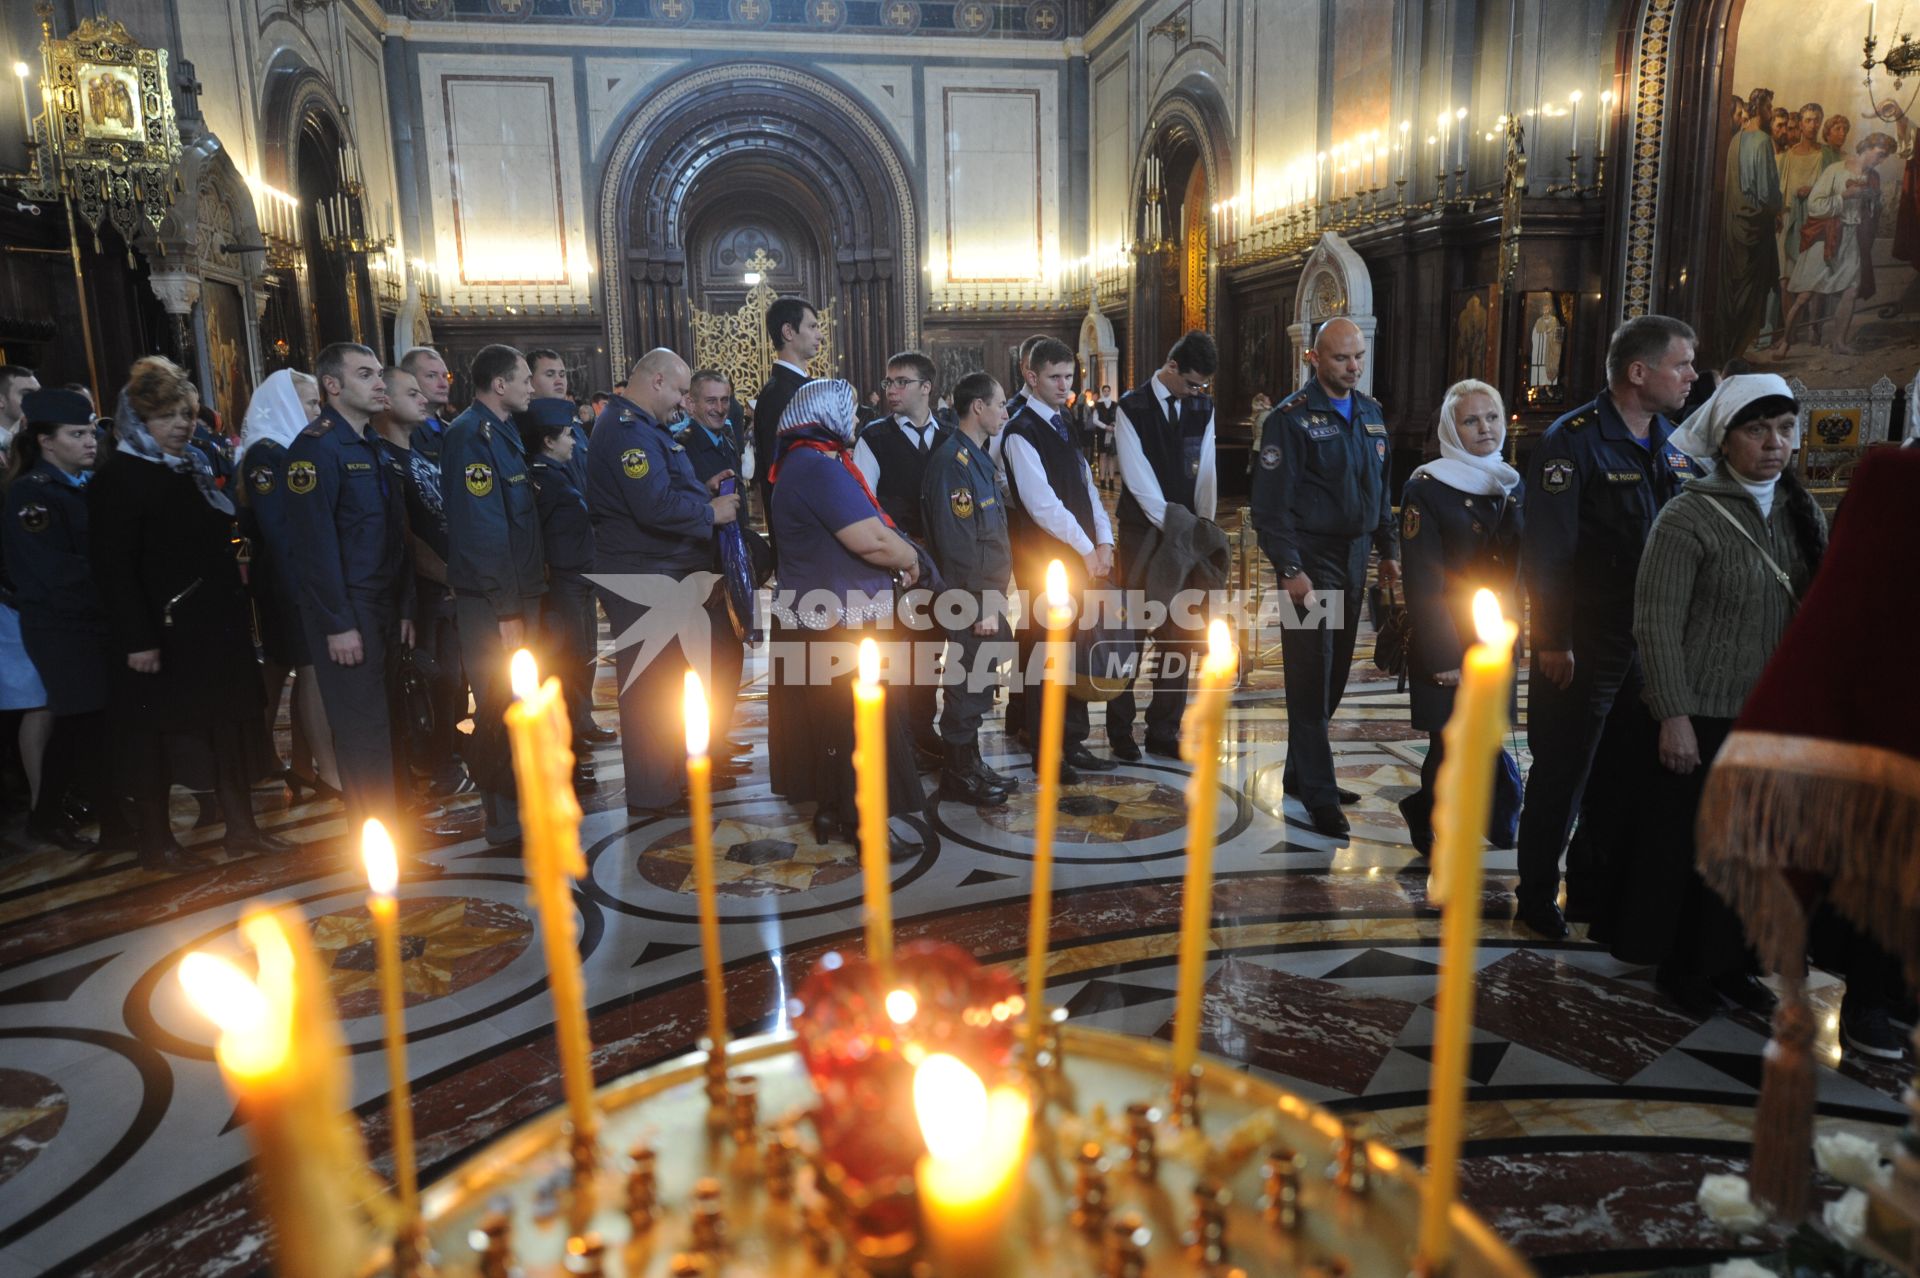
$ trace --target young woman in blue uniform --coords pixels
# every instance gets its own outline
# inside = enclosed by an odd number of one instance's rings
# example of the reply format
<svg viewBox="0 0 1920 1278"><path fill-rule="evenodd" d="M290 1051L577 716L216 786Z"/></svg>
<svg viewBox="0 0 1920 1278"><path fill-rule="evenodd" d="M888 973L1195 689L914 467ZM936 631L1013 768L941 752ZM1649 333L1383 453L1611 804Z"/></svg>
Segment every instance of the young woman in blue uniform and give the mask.
<svg viewBox="0 0 1920 1278"><path fill-rule="evenodd" d="M285 478L290 444L321 412L318 382L307 374L281 369L264 380L256 390L245 414L239 489L241 530L252 546L249 576L264 663L265 719L270 738L287 675L295 675L291 720L294 759L286 774L289 793L297 801L303 789L338 798L339 779L332 739L300 613L286 510Z"/></svg>
<svg viewBox="0 0 1920 1278"><path fill-rule="evenodd" d="M22 426L14 438L9 462L3 540L23 641L45 687L46 705L54 720L26 833L69 851L89 850L93 844L79 835L67 807L68 795L99 775L95 766L103 736L109 664L106 619L87 558L87 507L84 486L97 451L90 401L69 390L37 390L24 397ZM109 836L117 833L111 810L98 792L84 796L101 813Z"/></svg>
<svg viewBox="0 0 1920 1278"><path fill-rule="evenodd" d="M577 446L571 400L538 397L515 419L526 454L539 517L548 588L541 600L539 618L546 663L559 675L569 707L580 707L570 715L575 723L591 724L592 687L597 643L597 616L592 585L587 578L593 567L593 530L585 499L575 480L574 458ZM580 741L576 732L575 788L591 789L598 781L590 742Z"/></svg>
<svg viewBox="0 0 1920 1278"><path fill-rule="evenodd" d="M250 668L254 660L246 594L236 558L234 505L215 485L210 463L189 442L193 424L190 385L184 371L164 358L150 357L135 362L115 416L118 455L88 484L89 556L107 615L115 657L108 698L120 760L115 787L131 797L139 831L141 865L174 872L206 865L173 841L168 814L167 736L199 737L210 746L227 827L223 846L230 852L284 852L294 845L259 829L253 818L244 749L247 723L261 712L260 684Z"/></svg>
<svg viewBox="0 0 1920 1278"><path fill-rule="evenodd" d="M1517 587L1523 485L1519 473L1500 458L1505 439L1505 413L1498 391L1482 381L1465 380L1448 389L1440 414L1439 437L1441 457L1416 469L1403 490L1400 541L1404 587L1411 625L1408 678L1412 726L1429 734L1430 746L1422 767L1420 789L1398 803L1416 851L1426 856L1431 850L1434 783L1443 755L1442 730L1451 714L1465 650L1475 640L1470 604L1476 591L1485 587L1499 595L1504 616L1518 616ZM1488 835L1496 847L1512 848L1521 804L1521 787L1516 763L1503 747L1496 775L1496 796Z"/></svg>

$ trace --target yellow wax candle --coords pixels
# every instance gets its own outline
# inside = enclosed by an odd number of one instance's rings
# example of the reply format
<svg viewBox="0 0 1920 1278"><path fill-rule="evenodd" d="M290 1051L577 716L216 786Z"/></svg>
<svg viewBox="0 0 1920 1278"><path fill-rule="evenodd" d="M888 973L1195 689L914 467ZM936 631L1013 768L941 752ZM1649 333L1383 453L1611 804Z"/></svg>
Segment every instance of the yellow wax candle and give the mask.
<svg viewBox="0 0 1920 1278"><path fill-rule="evenodd" d="M573 790L571 730L557 677L540 684L533 654L522 648L511 659L510 674L516 701L506 709L505 719L512 745L527 874L533 902L540 917L562 1069L563 1085L576 1142L590 1140L597 1132L584 987L576 939L572 882L586 873L577 833L582 813Z"/></svg>
<svg viewBox="0 0 1920 1278"><path fill-rule="evenodd" d="M1209 949L1219 743L1238 661L1227 622L1216 618L1209 626L1209 649L1201 668L1198 691L1187 710L1183 730L1183 752L1193 766L1187 789L1188 829L1186 877L1184 882L1173 1055L1174 1079L1185 1080L1197 1059L1206 960Z"/></svg>
<svg viewBox="0 0 1920 1278"><path fill-rule="evenodd" d="M1072 619L1063 562L1054 559L1048 566L1042 617L1048 633L1045 665L1056 676L1043 683L1037 802L1034 833L1035 849L1027 970L1028 1031L1030 1050L1036 1050L1046 1018L1044 990L1049 943L1053 846L1059 800L1059 765L1062 756L1069 647L1066 628Z"/></svg>
<svg viewBox="0 0 1920 1278"><path fill-rule="evenodd" d="M339 1032L322 970L295 912L286 917L255 907L242 922L241 933L258 955L259 977L252 981L228 960L191 951L180 965L180 979L191 1003L221 1029L215 1051L222 1075L245 1120L262 1210L272 1229L273 1269L278 1278L347 1278L361 1270L368 1248L367 1234L354 1208L370 1188L358 1131L347 1111L348 1087Z"/></svg>
<svg viewBox="0 0 1920 1278"><path fill-rule="evenodd" d="M995 1275L1006 1271L1007 1219L1017 1203L1025 1178L1032 1108L1025 1092L1016 1087L997 1087L990 1094L978 1076L963 1062L947 1054L929 1055L916 1069L913 1086L916 1115L929 1152L916 1165L915 1178L926 1241L941 1278Z"/></svg>
<svg viewBox="0 0 1920 1278"><path fill-rule="evenodd" d="M394 895L398 880L397 854L390 836L377 819L368 819L363 826L362 854L370 886L368 905L375 929L377 969L389 1079L389 1106L395 1167L395 1181L404 1220L412 1222L418 1215L418 1192L409 1080L406 1062L404 1001L397 902Z"/></svg>
<svg viewBox="0 0 1920 1278"><path fill-rule="evenodd" d="M885 693L878 680L879 662L876 642L870 637L859 640L856 679L854 690L856 746L854 757L860 847L864 876L866 916L866 944L869 961L878 968L884 985L891 988L893 959L886 756Z"/></svg>
<svg viewBox="0 0 1920 1278"><path fill-rule="evenodd" d="M1472 1028L1475 953L1480 925L1482 856L1500 740L1510 719L1513 649L1518 627L1502 618L1496 596L1484 588L1475 594L1473 611L1480 641L1466 652L1454 708L1444 733L1445 753L1436 782L1436 802L1433 816L1435 876L1444 913L1434 1053L1431 1074L1425 1180L1418 1252L1432 1273L1445 1267L1452 1239L1449 1218L1457 1190L1467 1061Z"/></svg>
<svg viewBox="0 0 1920 1278"><path fill-rule="evenodd" d="M727 1042L727 1020L718 919L712 835L708 708L701 680L693 670L685 672L683 696L689 783L689 811L694 839L695 873L704 963L711 1050L716 1057L724 1054Z"/></svg>

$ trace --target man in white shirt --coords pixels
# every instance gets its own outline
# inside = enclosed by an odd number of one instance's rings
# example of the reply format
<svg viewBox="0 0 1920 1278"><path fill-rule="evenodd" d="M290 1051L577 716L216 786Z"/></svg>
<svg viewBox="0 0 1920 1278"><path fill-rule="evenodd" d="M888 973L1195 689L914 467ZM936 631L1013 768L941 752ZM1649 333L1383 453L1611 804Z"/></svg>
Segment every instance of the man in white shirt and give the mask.
<svg viewBox="0 0 1920 1278"><path fill-rule="evenodd" d="M1061 341L1046 338L1029 352L1025 403L1005 431L1002 454L1014 508L1010 525L1016 580L1036 604L1043 598L1045 571L1050 560L1061 559L1075 593L1110 576L1113 568L1113 532L1075 428L1066 416L1075 370L1075 354ZM1061 775L1062 784L1078 783L1081 771L1111 771L1115 763L1092 754L1084 745L1090 728L1086 702L1068 698ZM1023 699L1027 738L1037 755L1042 698L1030 694ZM1044 635L1031 619L1021 629L1018 642L1023 670L1031 670L1031 649Z"/></svg>
<svg viewBox="0 0 1920 1278"><path fill-rule="evenodd" d="M1181 338L1146 384L1125 394L1116 407L1114 441L1123 486L1118 505L1120 579L1125 583L1152 530L1163 529L1168 506L1181 506L1204 521L1215 519L1218 492L1213 404L1207 392L1218 367L1218 351L1212 336L1197 329ZM1155 644L1154 691L1146 713L1146 751L1165 758L1179 759L1179 732L1188 692L1188 674L1205 636L1181 631L1171 618L1151 635ZM1131 732L1137 706L1131 687L1108 704L1107 735L1116 757L1132 762L1141 756Z"/></svg>

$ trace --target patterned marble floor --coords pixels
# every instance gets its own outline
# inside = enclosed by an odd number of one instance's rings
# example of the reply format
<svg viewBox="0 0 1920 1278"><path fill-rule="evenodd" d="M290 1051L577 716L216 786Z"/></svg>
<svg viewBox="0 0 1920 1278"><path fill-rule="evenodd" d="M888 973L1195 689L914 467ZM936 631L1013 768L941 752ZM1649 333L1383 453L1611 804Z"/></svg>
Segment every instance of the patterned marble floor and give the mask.
<svg viewBox="0 0 1920 1278"><path fill-rule="evenodd" d="M215 858L214 869L176 877L141 872L126 859L16 849L0 860L0 1278L52 1272L110 1276L253 1273L262 1269L263 1237L247 1196L246 1143L212 1062L207 1027L185 1007L172 973L186 949L231 947L239 906L252 899L296 901L315 923L353 1053L354 1101L378 1165L387 1171L386 1085L363 887L335 804L287 805L283 791L256 792L262 822L302 844L288 857L225 857L215 829L183 837ZM1619 963L1581 937L1543 945L1510 924L1512 853L1488 856L1464 1194L1545 1273L1638 1271L1778 1246L1777 1236L1725 1237L1693 1204L1701 1175L1744 1165L1765 1026L1744 1014L1695 1023L1653 992L1649 972ZM1216 811L1220 857L1204 1047L1369 1124L1375 1135L1418 1156L1422 1142L1439 924L1393 803L1414 785L1424 743L1405 724L1405 698L1373 671L1363 650L1333 735L1340 776L1361 795L1349 840L1321 837L1278 789L1287 736L1277 654L1235 695ZM426 852L447 875L401 885L412 1068L423 1173L444 1172L485 1141L560 1100L543 972L516 848L490 849L473 835ZM1071 791L1063 807L1049 994L1075 1021L1145 1035L1169 1035L1181 891L1183 766L1151 758ZM577 894L598 1077L603 1081L690 1049L704 1016L685 820L633 825L625 816L617 746L603 750L583 833L591 869ZM859 942L861 888L851 847L814 844L802 813L746 783L717 797L729 1006L741 1031L780 1024L786 995L825 950ZM895 868L894 903L901 938L946 938L988 961L1019 965L1026 931L1031 791L998 814L940 804L923 855ZM1819 1084L1820 1124L1887 1139L1898 1129L1903 1070L1840 1056L1828 1021ZM741 717L764 778L764 675L753 666ZM612 726L610 671L602 671L599 719ZM993 735L988 754L1011 767L1007 741Z"/></svg>

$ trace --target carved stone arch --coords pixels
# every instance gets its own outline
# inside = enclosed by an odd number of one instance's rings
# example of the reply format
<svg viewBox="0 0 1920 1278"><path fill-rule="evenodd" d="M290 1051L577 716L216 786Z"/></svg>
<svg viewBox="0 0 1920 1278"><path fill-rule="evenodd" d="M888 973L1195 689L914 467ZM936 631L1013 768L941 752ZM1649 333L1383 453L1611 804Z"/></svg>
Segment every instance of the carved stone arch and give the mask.
<svg viewBox="0 0 1920 1278"><path fill-rule="evenodd" d="M271 59L262 80L262 156L265 181L287 192L294 191L298 143L303 129L315 127L330 132L340 147L352 141L345 110L327 77L295 49L283 47Z"/></svg>
<svg viewBox="0 0 1920 1278"><path fill-rule="evenodd" d="M1147 157L1167 145L1191 144L1197 151L1205 172L1207 187L1217 198L1235 185L1230 118L1221 89L1211 77L1192 73L1154 103L1147 116L1151 126L1134 160L1130 189L1134 208L1144 202Z"/></svg>
<svg viewBox="0 0 1920 1278"><path fill-rule="evenodd" d="M1355 323L1371 349L1378 326L1369 271L1363 259L1342 236L1326 231L1309 256L1302 270L1295 305L1295 318L1288 330L1294 353L1299 385L1304 383L1306 375L1305 357L1320 326L1330 319L1344 317ZM1370 396L1373 386L1373 364L1369 361L1363 363L1358 389Z"/></svg>
<svg viewBox="0 0 1920 1278"><path fill-rule="evenodd" d="M1120 381L1121 368L1116 335L1111 321L1100 311L1096 300L1082 320L1079 332L1078 353L1083 372L1083 387L1097 391L1104 384L1124 389Z"/></svg>
<svg viewBox="0 0 1920 1278"><path fill-rule="evenodd" d="M825 225L818 227L839 290L821 303L837 306L846 340L836 342L856 377L877 369L891 350L918 344L920 329L919 222L908 170L887 129L851 93L819 76L783 65L731 63L693 70L659 87L622 127L605 156L599 212L599 251L611 366L620 371L649 342L662 341L684 349L690 342L685 286L687 218L714 174L750 158L785 169L817 195Z"/></svg>

